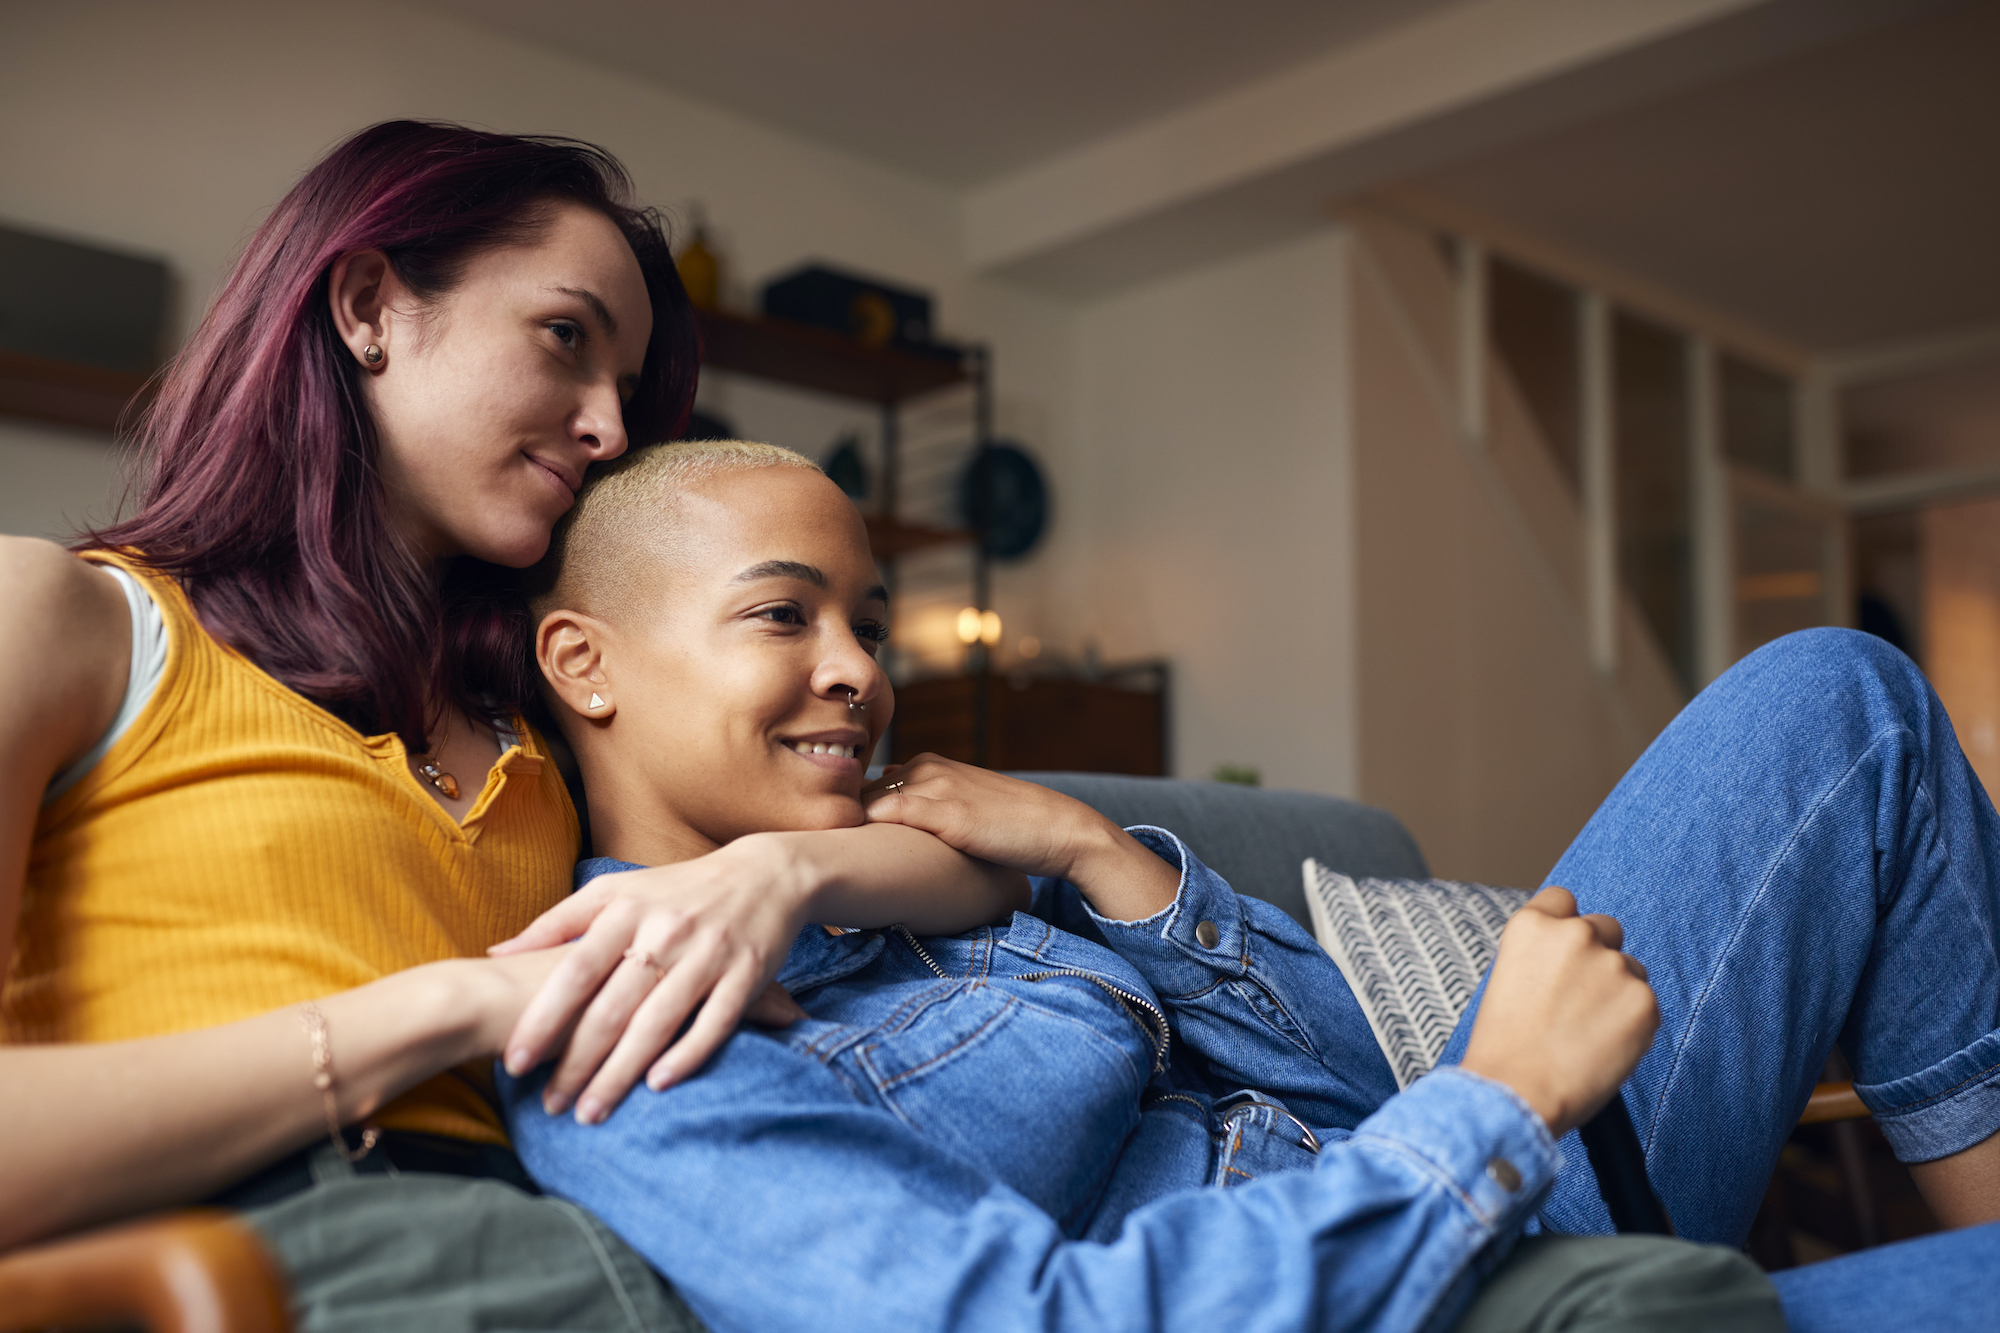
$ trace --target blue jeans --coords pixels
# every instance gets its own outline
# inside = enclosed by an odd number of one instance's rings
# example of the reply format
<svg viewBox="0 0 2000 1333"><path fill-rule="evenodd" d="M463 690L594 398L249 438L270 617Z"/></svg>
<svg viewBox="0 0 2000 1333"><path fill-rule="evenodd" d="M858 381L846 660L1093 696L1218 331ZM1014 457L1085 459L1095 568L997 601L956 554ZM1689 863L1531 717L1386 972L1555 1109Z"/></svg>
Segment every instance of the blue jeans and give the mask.
<svg viewBox="0 0 2000 1333"><path fill-rule="evenodd" d="M699 1077L664 1094L635 1093L605 1125L588 1130L538 1111L538 1080L502 1083L518 1148L543 1185L589 1206L657 1266L713 1327L1446 1328L1525 1227L1602 1232L1609 1224L1579 1146L1557 1154L1535 1117L1503 1088L1446 1067L1399 1095L1336 968L1286 916L1233 893L1166 835L1146 835L1183 873L1175 906L1141 923L1103 922L1064 885L1040 886L1035 917L931 945L928 961L895 940L803 936L784 975L814 1019L786 1033L740 1032ZM1780 641L1747 659L1684 712L1622 782L1552 874L1589 910L1617 914L1661 997L1662 1033L1623 1094L1648 1151L1650 1175L1684 1236L1737 1244L1829 1047L1840 1042L1900 1156L1923 1161L1980 1141L2000 1124L2000 969L1994 956L2000 826L1926 684L1903 657L1863 636L1825 630ZM1875 1328L1986 1327L1977 1297L2000 1254L2000 1228L1989 1227L1778 1275L1796 1328L1839 1327L1843 1300L1887 1301ZM1152 1005L1170 1020L1163 1058L1141 1010Z"/></svg>
<svg viewBox="0 0 2000 1333"><path fill-rule="evenodd" d="M1663 1013L1660 1034L1623 1091L1658 1189L1682 1236L1740 1245L1780 1149L1836 1043L1856 1073L1857 1089L1903 1162L1926 1162L1977 1144L2000 1126L2000 818L1961 753L1946 713L1915 666L1881 641L1849 631L1823 630L1791 635L1755 653L1704 692L1655 742L1600 808L1546 880L1573 891L1582 911L1611 913L1625 925L1627 951L1646 965ZM1604 1232L1610 1224L1593 1180L1576 1171L1560 1179L1542 1217L1563 1232ZM1442 1057L1457 1060L1470 1034L1469 1013ZM1562 1144L1566 1158L1583 1158L1574 1134Z"/></svg>

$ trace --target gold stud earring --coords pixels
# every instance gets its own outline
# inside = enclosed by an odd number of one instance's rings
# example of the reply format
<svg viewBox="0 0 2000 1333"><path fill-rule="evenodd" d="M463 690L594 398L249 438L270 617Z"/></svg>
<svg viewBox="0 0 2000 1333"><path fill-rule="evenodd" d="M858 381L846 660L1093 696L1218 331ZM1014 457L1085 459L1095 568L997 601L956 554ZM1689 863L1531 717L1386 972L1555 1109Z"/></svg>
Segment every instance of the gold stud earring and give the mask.
<svg viewBox="0 0 2000 1333"><path fill-rule="evenodd" d="M362 356L367 365L372 368L379 367L385 359L385 353L378 345L371 343L363 349Z"/></svg>
<svg viewBox="0 0 2000 1333"><path fill-rule="evenodd" d="M597 693L593 691L588 706L591 710L602 709L606 704Z"/></svg>

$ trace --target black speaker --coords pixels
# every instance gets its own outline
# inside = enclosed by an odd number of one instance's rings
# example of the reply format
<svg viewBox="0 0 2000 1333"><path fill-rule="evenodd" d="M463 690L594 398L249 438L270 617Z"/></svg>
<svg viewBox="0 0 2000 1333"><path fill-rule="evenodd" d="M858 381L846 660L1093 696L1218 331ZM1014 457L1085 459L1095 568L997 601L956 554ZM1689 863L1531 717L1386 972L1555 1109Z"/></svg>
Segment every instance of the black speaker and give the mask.
<svg viewBox="0 0 2000 1333"><path fill-rule="evenodd" d="M811 265L767 283L762 292L763 313L840 333L873 348L889 347L934 354L938 351L931 338L931 299L926 295L819 265Z"/></svg>

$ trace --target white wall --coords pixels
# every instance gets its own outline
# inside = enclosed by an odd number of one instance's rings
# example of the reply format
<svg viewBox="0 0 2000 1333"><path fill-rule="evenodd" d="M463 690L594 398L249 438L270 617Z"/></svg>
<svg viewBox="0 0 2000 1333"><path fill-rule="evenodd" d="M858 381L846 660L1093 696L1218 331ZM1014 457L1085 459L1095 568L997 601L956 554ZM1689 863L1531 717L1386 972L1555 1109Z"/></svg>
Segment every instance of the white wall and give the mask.
<svg viewBox="0 0 2000 1333"><path fill-rule="evenodd" d="M81 526L101 526L110 520L122 491L121 455L107 434L0 417L0 533L65 540Z"/></svg>
<svg viewBox="0 0 2000 1333"><path fill-rule="evenodd" d="M1353 471L1355 493L1357 690L1364 702L1358 739L1360 796L1398 814L1423 848L1434 874L1499 884L1536 887L1622 774L1681 707L1679 688L1628 595L1618 603L1617 670L1608 676L1593 667L1583 615L1582 520L1520 400L1489 362L1489 433L1477 450L1463 442L1455 393L1455 283L1430 234L1361 214L1352 231Z"/></svg>
<svg viewBox="0 0 2000 1333"><path fill-rule="evenodd" d="M1093 637L1108 661L1165 655L1175 664L1174 765L1179 777L1205 777L1221 763L1256 766L1267 785L1352 794L1355 783L1352 548L1345 370L1347 363L1345 238L1330 228L1320 234L1149 284L1082 308L1077 318L1077 449L1057 461L1056 490L1065 512L1053 558L1065 576L1046 587L1041 635L1073 651Z"/></svg>
<svg viewBox="0 0 2000 1333"><path fill-rule="evenodd" d="M827 259L935 291L941 332L995 344L999 426L1048 456L1065 450L1069 369L1068 314L1061 306L971 277L958 259L955 202L947 190L849 154L808 142L650 84L414 7L369 0L251 4L222 0L7 6L0 62L0 221L166 258L182 284L177 319L190 326L252 229L307 166L348 132L398 115L445 118L508 131L570 134L606 145L631 168L641 198L674 211L699 198L730 275L727 294L746 306L765 277L811 258ZM6 531L48 531L45 517L99 505L110 480L103 441L83 443L64 461L54 432L0 421L0 522ZM873 413L831 400L717 382L704 386L704 402L728 408L738 429L817 454L850 419L872 426ZM1034 559L999 580L1001 610L1039 575Z"/></svg>

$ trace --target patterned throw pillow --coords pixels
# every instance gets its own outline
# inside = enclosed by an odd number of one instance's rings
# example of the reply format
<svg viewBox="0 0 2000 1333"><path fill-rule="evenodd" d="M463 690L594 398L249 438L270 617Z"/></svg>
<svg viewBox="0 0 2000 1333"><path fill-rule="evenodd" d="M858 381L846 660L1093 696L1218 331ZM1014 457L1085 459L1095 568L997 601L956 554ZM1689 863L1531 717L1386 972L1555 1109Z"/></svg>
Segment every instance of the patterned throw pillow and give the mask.
<svg viewBox="0 0 2000 1333"><path fill-rule="evenodd" d="M1303 862L1304 886L1316 937L1345 977L1402 1089L1433 1067L1497 950L1498 937L1506 921L1531 896L1526 891L1442 880L1354 880L1309 857Z"/></svg>

